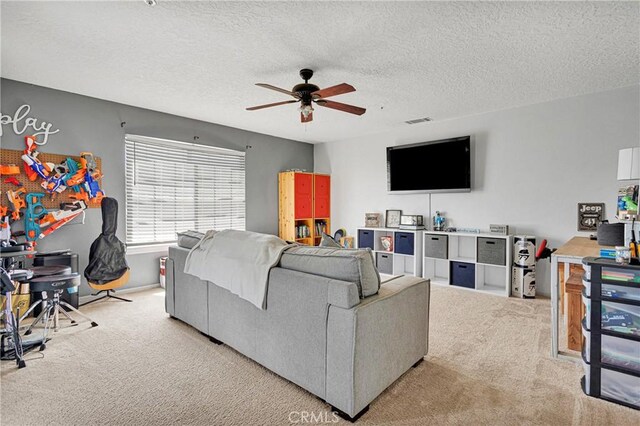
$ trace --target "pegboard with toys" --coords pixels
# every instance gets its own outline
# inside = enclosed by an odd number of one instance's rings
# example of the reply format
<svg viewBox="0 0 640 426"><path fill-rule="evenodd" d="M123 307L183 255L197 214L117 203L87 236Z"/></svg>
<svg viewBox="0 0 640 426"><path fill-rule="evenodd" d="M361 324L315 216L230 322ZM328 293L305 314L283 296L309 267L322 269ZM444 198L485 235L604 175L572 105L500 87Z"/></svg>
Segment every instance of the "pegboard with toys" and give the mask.
<svg viewBox="0 0 640 426"><path fill-rule="evenodd" d="M84 213L85 209L99 207L104 196L101 186L101 159L88 152L83 152L76 156L55 154L37 151L39 146L33 136L26 136L24 151L5 149L0 149L0 194L1 198L0 209L0 241L21 236L32 242L45 237ZM24 232L11 233L11 224L24 219Z"/></svg>

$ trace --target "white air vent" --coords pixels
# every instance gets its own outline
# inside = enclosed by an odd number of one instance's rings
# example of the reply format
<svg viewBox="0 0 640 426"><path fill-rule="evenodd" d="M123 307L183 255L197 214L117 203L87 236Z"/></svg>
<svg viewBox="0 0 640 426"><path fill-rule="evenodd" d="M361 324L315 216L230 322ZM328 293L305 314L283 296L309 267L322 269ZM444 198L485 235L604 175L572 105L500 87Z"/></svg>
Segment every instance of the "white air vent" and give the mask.
<svg viewBox="0 0 640 426"><path fill-rule="evenodd" d="M415 119L413 120L405 121L406 124L411 124L409 125L433 121L433 119L429 117L425 117L423 118Z"/></svg>

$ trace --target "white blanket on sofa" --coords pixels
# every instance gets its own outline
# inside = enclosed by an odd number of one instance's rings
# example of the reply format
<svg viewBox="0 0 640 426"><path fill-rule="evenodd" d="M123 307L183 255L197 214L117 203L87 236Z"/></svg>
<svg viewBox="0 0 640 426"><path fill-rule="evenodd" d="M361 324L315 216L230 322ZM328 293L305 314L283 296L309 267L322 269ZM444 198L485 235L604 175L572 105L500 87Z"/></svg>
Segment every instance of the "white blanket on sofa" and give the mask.
<svg viewBox="0 0 640 426"><path fill-rule="evenodd" d="M276 236L245 231L225 230L219 232L213 231L208 231L201 241L195 245L187 257L184 272L213 283L230 291L261 309L265 309L268 278L270 269L278 264L283 251L291 245Z"/></svg>

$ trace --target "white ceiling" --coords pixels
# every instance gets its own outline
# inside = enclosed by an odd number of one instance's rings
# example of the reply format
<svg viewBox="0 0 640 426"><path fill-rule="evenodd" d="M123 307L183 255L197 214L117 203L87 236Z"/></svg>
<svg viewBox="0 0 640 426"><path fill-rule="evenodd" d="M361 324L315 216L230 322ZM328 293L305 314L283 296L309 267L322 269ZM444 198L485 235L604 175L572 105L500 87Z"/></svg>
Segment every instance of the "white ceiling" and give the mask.
<svg viewBox="0 0 640 426"><path fill-rule="evenodd" d="M639 58L640 5L636 2L435 3L357 2L172 2L161 0L153 8L139 0L127 2L1 2L2 75L7 78L282 137L309 142L333 141L385 131L407 120L428 116L440 120L638 84L640 71ZM368 108L362 117L317 107L312 124L300 124L296 104L249 112L244 107L286 100L286 96L253 85L260 81L289 89L300 81L297 70L308 66L317 72L311 81L322 88L347 81L358 91L331 99Z"/></svg>

